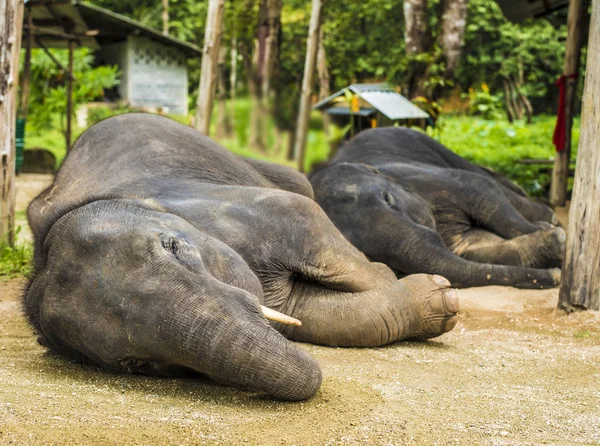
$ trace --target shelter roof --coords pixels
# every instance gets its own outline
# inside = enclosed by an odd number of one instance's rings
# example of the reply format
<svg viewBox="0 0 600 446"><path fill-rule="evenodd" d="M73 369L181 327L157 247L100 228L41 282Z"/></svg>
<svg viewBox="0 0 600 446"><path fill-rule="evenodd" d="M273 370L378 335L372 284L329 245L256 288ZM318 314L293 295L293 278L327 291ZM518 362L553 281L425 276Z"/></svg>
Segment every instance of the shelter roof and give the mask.
<svg viewBox="0 0 600 446"><path fill-rule="evenodd" d="M127 17L97 6L78 0L26 0L26 8L31 14L36 37L41 41L45 47L54 48L67 48L69 40L76 40L77 45L97 49L101 46L125 40L130 34L146 36L169 46L174 46L190 55L197 56L203 52L199 47L168 35L163 35L161 32ZM28 34L29 30L27 14L24 16L24 33ZM40 46L39 42L35 42L35 46Z"/></svg>
<svg viewBox="0 0 600 446"><path fill-rule="evenodd" d="M570 0L496 0L506 17L513 22L520 22L528 18L538 18L557 10L568 6Z"/></svg>
<svg viewBox="0 0 600 446"><path fill-rule="evenodd" d="M392 120L429 118L429 114L419 108L406 98L398 93L390 86L386 84L352 84L316 104L313 108L320 110L325 110L329 113L336 114L342 114L342 109L345 109L347 114L350 114L349 107L342 107L348 104L342 96L349 92L358 97L372 108L377 110L387 117ZM371 112L361 107L357 114L369 115Z"/></svg>

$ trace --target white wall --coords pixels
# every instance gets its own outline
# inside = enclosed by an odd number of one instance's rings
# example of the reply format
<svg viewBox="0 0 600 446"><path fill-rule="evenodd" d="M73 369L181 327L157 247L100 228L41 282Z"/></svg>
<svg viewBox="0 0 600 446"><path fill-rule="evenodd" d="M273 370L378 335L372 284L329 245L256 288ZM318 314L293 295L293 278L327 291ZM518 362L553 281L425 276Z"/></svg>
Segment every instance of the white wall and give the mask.
<svg viewBox="0 0 600 446"><path fill-rule="evenodd" d="M127 100L132 106L141 107L153 107L160 108L166 113L178 115L187 115L188 109L188 76L185 55L175 47L167 46L144 37L134 36L129 36L127 43L127 62L128 72L126 78L127 86L122 90L127 93L121 97Z"/></svg>

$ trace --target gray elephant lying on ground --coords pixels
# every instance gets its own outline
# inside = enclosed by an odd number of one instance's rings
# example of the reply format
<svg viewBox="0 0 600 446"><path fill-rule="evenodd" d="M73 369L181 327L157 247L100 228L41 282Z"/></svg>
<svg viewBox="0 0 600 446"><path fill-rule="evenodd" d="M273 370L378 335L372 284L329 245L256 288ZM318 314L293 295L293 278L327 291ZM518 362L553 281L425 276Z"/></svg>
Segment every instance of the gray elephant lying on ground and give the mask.
<svg viewBox="0 0 600 446"><path fill-rule="evenodd" d="M527 198L524 192L501 175L468 162L425 134L411 129L391 127L364 131L344 145L328 166L314 174L311 178L316 200L345 237L372 260L385 263L399 274L428 273L440 274L449 279L453 286L509 285L526 288L554 287L559 283L562 254L565 238L565 231L555 225L558 220L550 208Z"/></svg>
<svg viewBox="0 0 600 446"><path fill-rule="evenodd" d="M311 397L322 383L318 364L289 339L333 346L378 346L404 339L427 339L451 330L457 322L458 300L448 281L441 276L415 275L399 280L387 266L371 262L343 237L312 198L310 182L290 168L239 158L196 131L168 119L152 115L130 114L107 119L84 132L65 160L52 186L34 200L27 211L35 238L35 272L24 297L24 309L42 344L70 357L98 364L111 371L165 375L196 371L222 382L243 386L282 399L299 400Z"/></svg>

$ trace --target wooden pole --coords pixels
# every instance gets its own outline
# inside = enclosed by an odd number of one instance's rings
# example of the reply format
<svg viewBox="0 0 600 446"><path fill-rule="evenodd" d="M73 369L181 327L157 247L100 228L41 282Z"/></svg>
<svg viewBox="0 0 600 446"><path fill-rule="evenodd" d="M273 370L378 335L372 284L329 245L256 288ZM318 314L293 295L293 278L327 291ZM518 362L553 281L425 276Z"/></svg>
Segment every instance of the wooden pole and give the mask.
<svg viewBox="0 0 600 446"><path fill-rule="evenodd" d="M577 74L579 70L584 23L585 11L584 0L570 0L568 14L568 32L563 74L566 83L565 88L564 116L565 120L565 135L562 152L557 151L553 170L550 197L550 201L553 206L562 206L566 205L568 175L571 151L571 140L574 106L576 97L577 77L572 76Z"/></svg>
<svg viewBox="0 0 600 446"><path fill-rule="evenodd" d="M322 6L324 1L320 0L312 0L312 6L308 37L304 71L298 117L293 151L294 155L298 157L298 168L300 172L304 172L304 166L306 151L306 145L308 126L310 118L311 106L310 102L313 83L313 77L315 69L320 26L321 22Z"/></svg>
<svg viewBox="0 0 600 446"><path fill-rule="evenodd" d="M66 132L66 148L67 152L71 149L72 134L72 126L73 104L73 78L74 56L74 41L69 39L69 61L68 70L67 89Z"/></svg>
<svg viewBox="0 0 600 446"><path fill-rule="evenodd" d="M27 119L30 90L31 58L31 50L33 45L34 31L31 12L29 11L27 19L29 24L23 70L23 77L21 87L21 95L19 109L21 117L25 120Z"/></svg>
<svg viewBox="0 0 600 446"><path fill-rule="evenodd" d="M216 84L219 51L224 8L224 0L209 0L209 6L205 32L203 52L201 66L201 74L196 112L196 128L200 131L207 135L209 134L210 123Z"/></svg>
<svg viewBox="0 0 600 446"><path fill-rule="evenodd" d="M600 152L599 144L600 134L600 0L593 0L588 45L585 86L582 109L581 133L577 157L573 194L569 217L569 222L566 246L566 254L562 270L562 278L559 297L559 307L568 310L576 308L596 310L600 310Z"/></svg>
<svg viewBox="0 0 600 446"><path fill-rule="evenodd" d="M16 125L18 79L24 5L24 0L2 0L0 4L0 164L0 244L6 243L10 246L14 246L14 220L15 188L14 184L16 153L15 141Z"/></svg>

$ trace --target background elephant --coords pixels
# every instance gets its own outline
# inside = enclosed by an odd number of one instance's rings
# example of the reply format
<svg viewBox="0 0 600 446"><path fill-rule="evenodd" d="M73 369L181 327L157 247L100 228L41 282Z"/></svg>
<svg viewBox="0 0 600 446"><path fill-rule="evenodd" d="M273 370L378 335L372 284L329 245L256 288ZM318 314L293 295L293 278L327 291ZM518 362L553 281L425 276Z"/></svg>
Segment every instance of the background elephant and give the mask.
<svg viewBox="0 0 600 446"><path fill-rule="evenodd" d="M348 346L377 346L403 339L424 339L445 333L456 324L457 299L447 280L438 276L414 275L398 281L392 271L383 264L372 263L343 237L312 198L310 182L292 169L237 157L195 130L162 117L140 114L115 116L92 127L81 136L64 162L53 184L28 207L28 218L35 237L35 272L24 297L24 309L42 344L71 357L93 362L113 371L169 375L195 370L222 382L244 386L282 399L297 400L311 397L322 383L318 364L288 338L327 345ZM303 326L268 323L263 314L285 322L287 314L302 321Z"/></svg>
<svg viewBox="0 0 600 446"><path fill-rule="evenodd" d="M440 274L449 279L453 286L465 287L498 284L529 288L555 287L559 281L565 234L557 225L557 218L549 207L530 200L522 190L501 175L468 162L422 132L404 128L389 127L364 131L343 146L329 166L315 173L311 178L316 200L344 235L372 260L385 263L399 274L428 273Z"/></svg>

